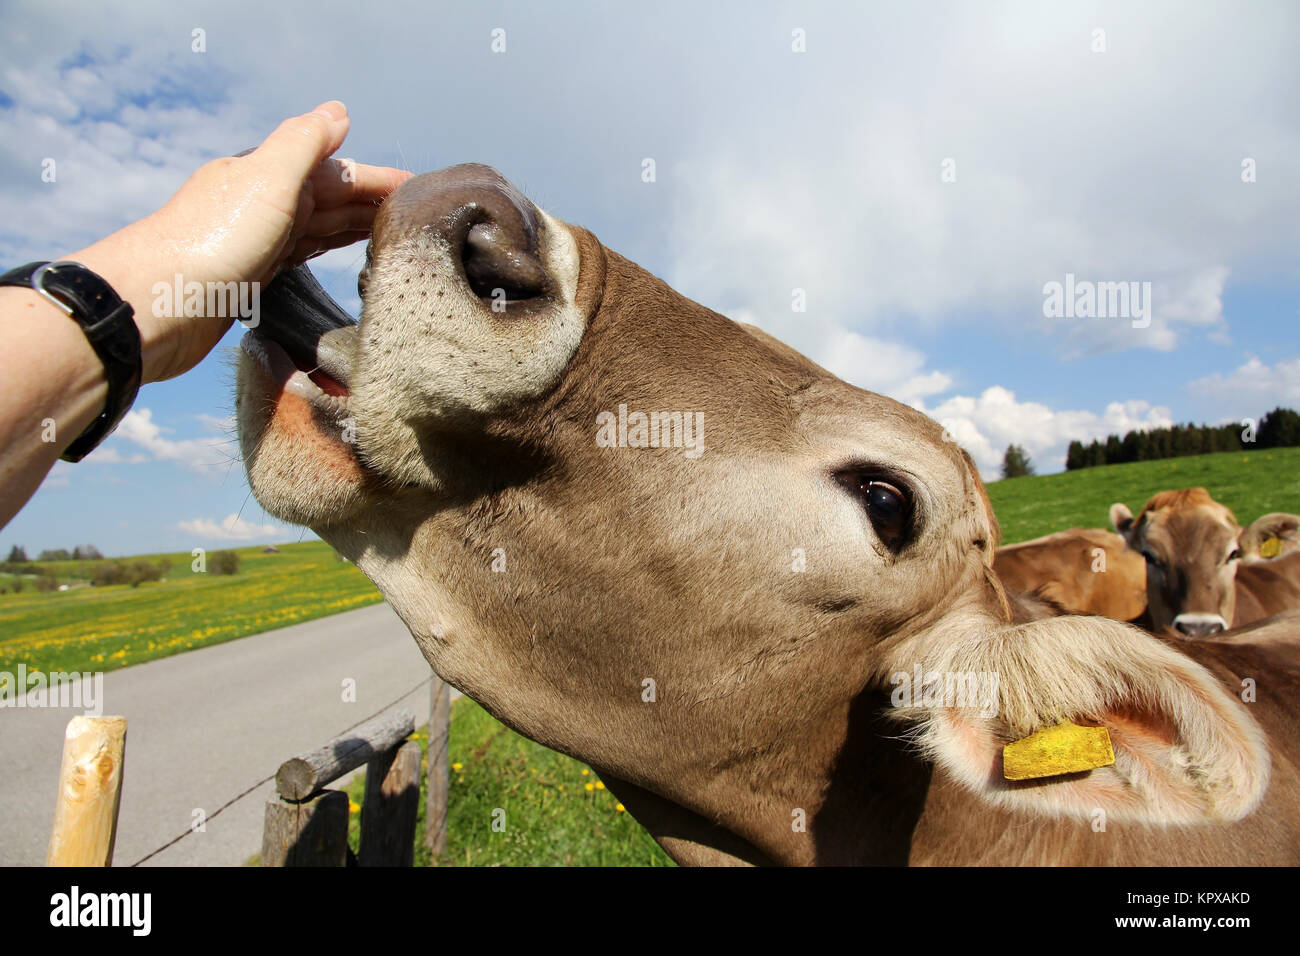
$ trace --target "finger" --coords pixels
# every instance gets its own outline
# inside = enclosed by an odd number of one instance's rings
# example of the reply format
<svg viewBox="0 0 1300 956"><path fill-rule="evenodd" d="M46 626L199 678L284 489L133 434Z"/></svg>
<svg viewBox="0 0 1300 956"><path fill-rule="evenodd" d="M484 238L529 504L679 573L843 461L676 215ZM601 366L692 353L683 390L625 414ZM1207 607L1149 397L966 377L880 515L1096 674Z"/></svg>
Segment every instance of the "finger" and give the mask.
<svg viewBox="0 0 1300 956"><path fill-rule="evenodd" d="M290 180L295 188L315 170L318 165L340 147L350 126L345 106L339 101L329 101L312 112L285 120L248 158L275 171L276 180Z"/></svg>
<svg viewBox="0 0 1300 956"><path fill-rule="evenodd" d="M379 208L369 203L354 203L329 209L316 209L307 222L303 235L314 237L323 237L347 231L364 231L368 233L372 226Z"/></svg>
<svg viewBox="0 0 1300 956"><path fill-rule="evenodd" d="M402 183L413 175L409 171L386 167L341 161L337 159L330 159L321 163L311 176L319 205L331 206L354 202L381 202Z"/></svg>
<svg viewBox="0 0 1300 956"><path fill-rule="evenodd" d="M333 248L342 248L346 246L350 246L355 242L366 242L370 237L370 233L355 230L355 232L327 235L322 241L322 246L320 252L314 252L308 259L318 256L323 252L328 252Z"/></svg>
<svg viewBox="0 0 1300 956"><path fill-rule="evenodd" d="M316 209L314 190L309 179L299 193L292 226L290 230L289 241L291 242L309 233L310 229L310 224Z"/></svg>
<svg viewBox="0 0 1300 956"><path fill-rule="evenodd" d="M369 231L354 230L321 237L305 237L297 242L286 259L290 265L298 265L325 252L344 247L369 238Z"/></svg>

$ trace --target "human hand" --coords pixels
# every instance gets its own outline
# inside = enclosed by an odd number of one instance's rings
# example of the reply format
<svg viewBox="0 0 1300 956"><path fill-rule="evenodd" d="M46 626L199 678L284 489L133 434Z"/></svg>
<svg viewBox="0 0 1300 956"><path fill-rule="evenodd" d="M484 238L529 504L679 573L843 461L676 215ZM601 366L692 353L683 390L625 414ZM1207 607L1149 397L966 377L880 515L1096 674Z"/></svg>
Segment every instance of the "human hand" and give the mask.
<svg viewBox="0 0 1300 956"><path fill-rule="evenodd" d="M154 285L161 281L172 287L178 274L183 283L270 282L279 269L294 266L317 254L367 238L380 202L412 173L395 168L341 163L329 157L340 148L350 126L344 104L333 100L304 115L285 120L260 146L246 156L218 158L200 167L161 209L90 247L67 257L102 275L133 307L142 339L145 383L175 377L197 364L225 334L234 317L184 315L183 302L171 302L171 309L155 309Z"/></svg>

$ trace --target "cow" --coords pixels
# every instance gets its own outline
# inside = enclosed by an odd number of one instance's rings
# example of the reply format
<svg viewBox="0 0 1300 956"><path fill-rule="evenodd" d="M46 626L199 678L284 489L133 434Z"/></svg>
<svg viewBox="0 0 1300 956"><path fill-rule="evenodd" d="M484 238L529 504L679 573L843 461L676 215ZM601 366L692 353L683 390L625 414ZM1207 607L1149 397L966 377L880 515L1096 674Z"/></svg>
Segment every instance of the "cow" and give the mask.
<svg viewBox="0 0 1300 956"><path fill-rule="evenodd" d="M1249 547L1258 558L1262 543L1287 533L1289 515L1269 514L1243 530L1231 510L1213 499L1204 487L1160 492L1150 498L1136 519L1124 503L1111 505L1110 524L1145 561L1147 608L1143 626L1194 640L1251 623L1300 606L1300 554L1291 549L1281 557L1243 562L1243 552Z"/></svg>
<svg viewBox="0 0 1300 956"><path fill-rule="evenodd" d="M1073 528L1039 538L997 548L993 569L1008 592L1034 595L1071 614L1100 615L1122 621L1131 621L1141 617L1146 607L1146 564L1139 555L1128 549L1122 536L1102 529Z"/></svg>
<svg viewBox="0 0 1300 956"><path fill-rule="evenodd" d="M361 323L351 322L300 268L263 291L261 324L246 335L238 355L236 417L250 490L272 516L309 526L377 583L437 673L520 734L587 763L675 861L685 864L1247 864L1300 862L1300 761L1294 621L1274 626L1255 644L1177 646L1105 617L1057 616L1017 623L992 565L999 528L974 462L933 420L905 404L850 386L771 336L696 304L583 229L546 214L491 168L469 164L411 177L379 209L360 275ZM1083 734L1065 774L1031 761L1019 779L1008 779L1003 746L1031 747L1055 727ZM1248 677L1262 688L1252 704L1239 696Z"/></svg>

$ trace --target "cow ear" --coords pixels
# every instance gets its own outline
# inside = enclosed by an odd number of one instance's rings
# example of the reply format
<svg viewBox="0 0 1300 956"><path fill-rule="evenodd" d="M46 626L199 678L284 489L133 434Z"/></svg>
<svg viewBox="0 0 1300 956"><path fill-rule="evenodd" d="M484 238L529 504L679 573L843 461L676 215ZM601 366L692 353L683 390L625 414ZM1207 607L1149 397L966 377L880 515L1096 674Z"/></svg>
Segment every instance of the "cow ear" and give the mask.
<svg viewBox="0 0 1300 956"><path fill-rule="evenodd" d="M1109 510L1109 519L1111 525L1117 533L1126 536L1133 523L1133 515L1129 508L1123 503L1114 503Z"/></svg>
<svg viewBox="0 0 1300 956"><path fill-rule="evenodd" d="M1099 617L1065 616L1012 627L989 626L935 641L920 666L931 676L978 675L970 684L994 688L972 700L914 700L899 709L901 718L916 722L915 737L924 752L966 786L994 805L1039 815L1090 820L1101 810L1110 819L1160 825L1237 820L1256 809L1267 787L1270 761L1266 737L1244 707L1210 673L1183 654L1135 628ZM1064 749L1039 751L1057 762L1038 761L1045 775L1007 780L1003 748L1034 735L1065 741ZM1103 739L1108 736L1114 759L1109 762ZM1105 728L1105 735L1078 727Z"/></svg>
<svg viewBox="0 0 1300 956"><path fill-rule="evenodd" d="M1295 542L1300 536L1300 515L1281 513L1270 513L1259 518L1240 533L1238 540L1239 547L1244 557L1267 558L1277 557L1282 551L1291 549L1283 547L1283 543ZM1266 544L1271 539L1277 539L1271 547Z"/></svg>

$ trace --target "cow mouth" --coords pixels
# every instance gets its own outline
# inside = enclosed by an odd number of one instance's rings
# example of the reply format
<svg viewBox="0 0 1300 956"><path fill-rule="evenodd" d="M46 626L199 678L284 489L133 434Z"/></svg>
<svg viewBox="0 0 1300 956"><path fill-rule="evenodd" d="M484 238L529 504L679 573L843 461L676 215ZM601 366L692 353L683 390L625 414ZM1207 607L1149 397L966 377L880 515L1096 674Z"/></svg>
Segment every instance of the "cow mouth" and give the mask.
<svg viewBox="0 0 1300 956"><path fill-rule="evenodd" d="M337 336L327 345L323 336L311 354L292 350L271 336L256 330L249 330L240 341L240 347L276 384L282 392L295 395L307 401L314 407L340 418L347 416L351 395L348 385L348 356L341 347ZM354 326L347 330L355 336Z"/></svg>
<svg viewBox="0 0 1300 956"><path fill-rule="evenodd" d="M351 395L349 384L359 324L325 293L305 265L279 276L267 289L262 300L262 321L241 339L240 347L283 393L295 395L336 419L347 417Z"/></svg>
<svg viewBox="0 0 1300 956"><path fill-rule="evenodd" d="M304 266L280 275L261 292L260 320L241 340L236 363L236 408L241 452L251 491L267 512L286 521L311 526L342 520L362 505L377 474L363 458L353 404L354 367L359 353L359 324L327 296Z"/></svg>

